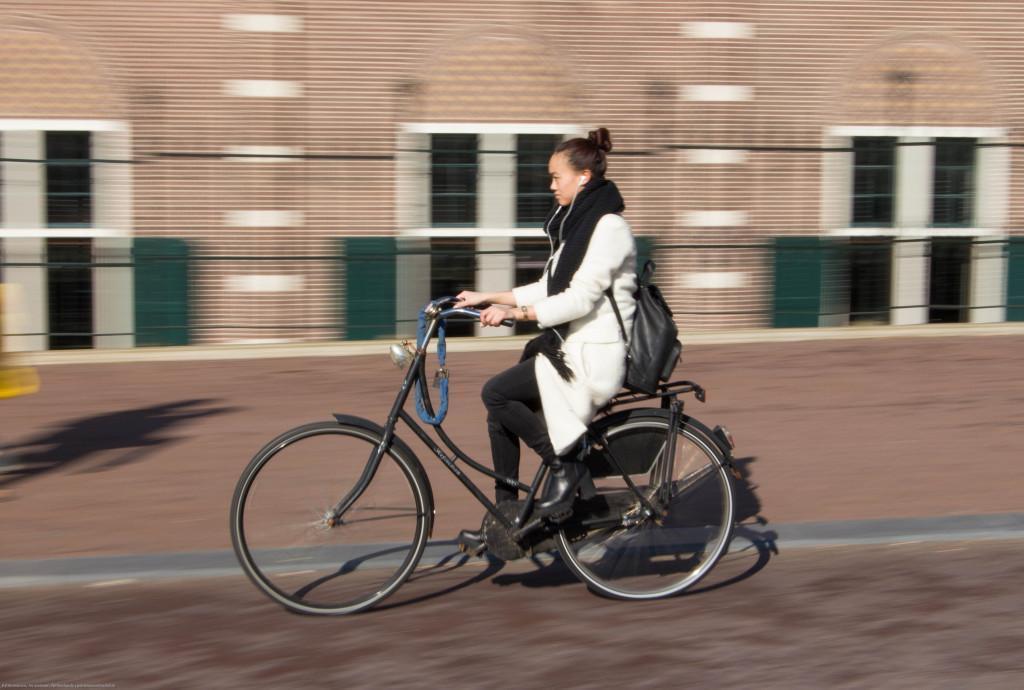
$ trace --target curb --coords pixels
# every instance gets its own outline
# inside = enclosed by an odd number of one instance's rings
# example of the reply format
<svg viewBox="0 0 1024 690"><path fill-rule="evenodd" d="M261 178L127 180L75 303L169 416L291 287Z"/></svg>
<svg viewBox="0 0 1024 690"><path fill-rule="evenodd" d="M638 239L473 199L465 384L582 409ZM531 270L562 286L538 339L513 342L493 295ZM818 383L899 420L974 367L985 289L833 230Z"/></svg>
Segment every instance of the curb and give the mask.
<svg viewBox="0 0 1024 690"><path fill-rule="evenodd" d="M823 547L965 541L1024 539L1024 513L843 521L814 523L768 524L754 528L744 525L737 532L731 551L764 545L777 550ZM232 551L209 551L205 552L151 554L73 558L0 561L0 588L21 588L80 584L111 585L150 581L241 576L242 572ZM454 540L430 542L420 563L430 565L464 557L456 549Z"/></svg>

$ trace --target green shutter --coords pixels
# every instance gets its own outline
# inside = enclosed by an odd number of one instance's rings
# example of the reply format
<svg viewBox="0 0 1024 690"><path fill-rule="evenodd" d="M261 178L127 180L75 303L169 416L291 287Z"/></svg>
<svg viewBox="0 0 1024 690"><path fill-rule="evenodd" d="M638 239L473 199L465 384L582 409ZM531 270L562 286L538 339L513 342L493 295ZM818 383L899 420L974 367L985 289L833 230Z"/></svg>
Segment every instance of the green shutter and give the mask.
<svg viewBox="0 0 1024 690"><path fill-rule="evenodd" d="M795 327L818 327L822 303L822 290L824 243L819 237L777 237L774 243L774 269L773 326L778 328Z"/></svg>
<svg viewBox="0 0 1024 690"><path fill-rule="evenodd" d="M171 238L135 238L133 245L135 308L135 341L137 346L159 346L186 345L190 343L189 266L189 247L185 241Z"/></svg>
<svg viewBox="0 0 1024 690"><path fill-rule="evenodd" d="M650 237L642 236L636 236L635 239L637 256L636 265L638 274L642 270L646 261L652 258L653 251L654 247Z"/></svg>
<svg viewBox="0 0 1024 690"><path fill-rule="evenodd" d="M1024 321L1024 237L1011 237L1008 241L1008 272L1006 321Z"/></svg>
<svg viewBox="0 0 1024 690"><path fill-rule="evenodd" d="M360 340L394 336L396 329L396 240L392 237L359 237L339 239L340 260L337 269L344 275L337 283L344 286L344 298L340 303L343 309L341 319L345 326L345 340Z"/></svg>

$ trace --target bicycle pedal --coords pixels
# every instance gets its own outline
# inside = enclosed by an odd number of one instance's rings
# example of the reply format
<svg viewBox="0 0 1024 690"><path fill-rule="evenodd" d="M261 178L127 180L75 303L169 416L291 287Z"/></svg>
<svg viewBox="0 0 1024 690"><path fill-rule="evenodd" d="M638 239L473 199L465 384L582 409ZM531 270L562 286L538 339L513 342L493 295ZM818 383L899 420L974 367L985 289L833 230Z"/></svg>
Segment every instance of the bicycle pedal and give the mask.
<svg viewBox="0 0 1024 690"><path fill-rule="evenodd" d="M483 541L468 535L463 531L458 535L457 542L457 547L458 551L464 554L475 557L480 557L487 549L487 544Z"/></svg>

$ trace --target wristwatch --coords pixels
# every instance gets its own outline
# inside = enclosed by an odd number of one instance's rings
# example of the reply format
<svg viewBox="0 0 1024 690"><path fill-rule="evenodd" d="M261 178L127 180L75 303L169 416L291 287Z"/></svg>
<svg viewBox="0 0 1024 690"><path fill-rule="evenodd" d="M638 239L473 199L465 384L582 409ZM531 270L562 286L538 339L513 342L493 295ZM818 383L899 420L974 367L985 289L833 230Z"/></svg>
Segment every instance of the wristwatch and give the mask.
<svg viewBox="0 0 1024 690"><path fill-rule="evenodd" d="M527 306L525 305L521 305L520 307L522 315L522 320L528 320L528 315Z"/></svg>

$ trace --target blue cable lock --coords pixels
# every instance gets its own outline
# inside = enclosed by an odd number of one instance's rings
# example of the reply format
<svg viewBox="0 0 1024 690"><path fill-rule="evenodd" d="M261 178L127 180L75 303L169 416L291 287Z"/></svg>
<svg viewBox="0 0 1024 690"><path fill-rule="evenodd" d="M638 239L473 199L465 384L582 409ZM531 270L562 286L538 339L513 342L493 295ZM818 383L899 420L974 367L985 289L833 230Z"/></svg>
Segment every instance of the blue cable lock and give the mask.
<svg viewBox="0 0 1024 690"><path fill-rule="evenodd" d="M416 384L416 407L418 415L423 422L435 426L440 425L447 415L449 396L449 383L447 375L443 375L440 380L440 402L436 414L432 417L427 413L424 400L428 393L423 388L423 376L417 377ZM437 339L437 352L440 370L444 370L446 359L445 326L446 321L442 319L438 322ZM426 334L426 311L422 309L418 316L417 340L418 346L423 346Z"/></svg>

